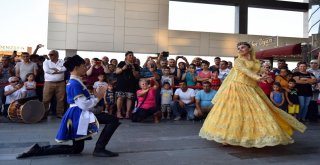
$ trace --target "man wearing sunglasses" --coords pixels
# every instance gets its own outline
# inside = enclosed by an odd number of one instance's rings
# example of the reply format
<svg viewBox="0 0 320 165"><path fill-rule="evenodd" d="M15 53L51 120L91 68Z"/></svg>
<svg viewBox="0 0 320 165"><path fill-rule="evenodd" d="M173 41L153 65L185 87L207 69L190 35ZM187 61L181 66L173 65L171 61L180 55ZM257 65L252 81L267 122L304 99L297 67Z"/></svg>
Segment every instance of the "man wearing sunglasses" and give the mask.
<svg viewBox="0 0 320 165"><path fill-rule="evenodd" d="M13 102L19 99L24 98L26 94L26 90L24 89L22 84L20 82L18 77L12 76L14 77L10 77L8 80L10 84L6 86L5 85L4 94L6 97L6 99L4 107L3 115L6 116L8 115L7 112L9 105Z"/></svg>

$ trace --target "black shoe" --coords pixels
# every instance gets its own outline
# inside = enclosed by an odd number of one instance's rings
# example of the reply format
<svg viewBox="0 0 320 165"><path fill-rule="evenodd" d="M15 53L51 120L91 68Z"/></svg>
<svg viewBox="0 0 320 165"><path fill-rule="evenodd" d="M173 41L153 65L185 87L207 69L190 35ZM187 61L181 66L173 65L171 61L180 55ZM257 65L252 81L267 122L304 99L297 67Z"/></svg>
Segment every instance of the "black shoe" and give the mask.
<svg viewBox="0 0 320 165"><path fill-rule="evenodd" d="M35 153L39 152L41 148L38 144L35 144L33 145L26 150L26 151L21 154L20 154L15 158L19 159L22 158L30 157L35 155Z"/></svg>
<svg viewBox="0 0 320 165"><path fill-rule="evenodd" d="M106 150L94 150L93 155L93 156L98 157L116 157L120 155L117 153Z"/></svg>

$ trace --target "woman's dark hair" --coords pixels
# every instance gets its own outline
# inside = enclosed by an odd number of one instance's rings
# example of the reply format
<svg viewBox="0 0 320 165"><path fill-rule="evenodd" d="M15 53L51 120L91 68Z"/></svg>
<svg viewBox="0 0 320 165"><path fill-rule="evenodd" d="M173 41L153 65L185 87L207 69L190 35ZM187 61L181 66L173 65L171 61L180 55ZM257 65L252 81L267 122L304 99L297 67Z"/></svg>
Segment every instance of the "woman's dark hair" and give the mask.
<svg viewBox="0 0 320 165"><path fill-rule="evenodd" d="M206 60L202 60L201 64L205 64L209 66L210 64L211 63Z"/></svg>
<svg viewBox="0 0 320 165"><path fill-rule="evenodd" d="M131 51L127 51L125 54L126 57L128 55L131 54L133 55L134 53Z"/></svg>
<svg viewBox="0 0 320 165"><path fill-rule="evenodd" d="M214 68L213 70L212 68L212 73L217 72L218 76L220 72L219 69L220 68Z"/></svg>
<svg viewBox="0 0 320 165"><path fill-rule="evenodd" d="M190 64L189 67L197 68L196 67L196 65L194 64Z"/></svg>
<svg viewBox="0 0 320 165"><path fill-rule="evenodd" d="M308 66L306 62L302 61L298 62L297 66L301 66L299 65L303 64L305 65Z"/></svg>
<svg viewBox="0 0 320 165"><path fill-rule="evenodd" d="M180 64L183 64L186 69L186 63L181 61L181 62L178 63L178 67Z"/></svg>
<svg viewBox="0 0 320 165"><path fill-rule="evenodd" d="M64 62L64 66L67 70L71 72L72 71L73 71L76 66L80 66L81 64L85 64L84 58L83 60L79 55L75 55L75 56L69 58Z"/></svg>
<svg viewBox="0 0 320 165"><path fill-rule="evenodd" d="M28 73L25 78L25 81L28 81L28 77L31 75L33 75L35 80L35 75L32 73Z"/></svg>
<svg viewBox="0 0 320 165"><path fill-rule="evenodd" d="M273 85L275 85L281 88L281 84L278 82L274 82Z"/></svg>

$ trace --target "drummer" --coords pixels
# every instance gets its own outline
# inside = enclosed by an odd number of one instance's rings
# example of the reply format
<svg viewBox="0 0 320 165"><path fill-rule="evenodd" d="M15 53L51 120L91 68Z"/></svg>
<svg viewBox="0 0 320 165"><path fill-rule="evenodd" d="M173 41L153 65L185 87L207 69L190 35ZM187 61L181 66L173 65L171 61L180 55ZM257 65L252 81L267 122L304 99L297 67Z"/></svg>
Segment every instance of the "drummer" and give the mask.
<svg viewBox="0 0 320 165"><path fill-rule="evenodd" d="M7 112L9 105L16 100L23 98L26 96L26 91L24 87L23 89L23 84L21 84L18 77L13 76L8 79L9 85L5 86L4 90L4 94L6 98L5 104L4 107L3 115L6 116L8 115Z"/></svg>

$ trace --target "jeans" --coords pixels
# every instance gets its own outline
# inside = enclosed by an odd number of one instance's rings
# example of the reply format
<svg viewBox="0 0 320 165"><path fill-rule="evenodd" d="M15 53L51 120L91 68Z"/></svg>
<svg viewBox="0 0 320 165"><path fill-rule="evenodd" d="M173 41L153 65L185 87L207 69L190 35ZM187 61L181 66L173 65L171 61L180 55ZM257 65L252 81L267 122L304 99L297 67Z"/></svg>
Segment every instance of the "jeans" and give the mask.
<svg viewBox="0 0 320 165"><path fill-rule="evenodd" d="M308 107L310 103L311 99L311 96L297 96L299 97L300 111L298 115L298 118L304 120L306 119L306 116L308 111Z"/></svg>
<svg viewBox="0 0 320 165"><path fill-rule="evenodd" d="M193 120L194 118L194 113L195 105L193 104L187 105L186 104L184 108L180 107L179 103L177 102L172 102L170 105L173 113L175 117L181 116L182 113L185 112L187 113L187 120Z"/></svg>

